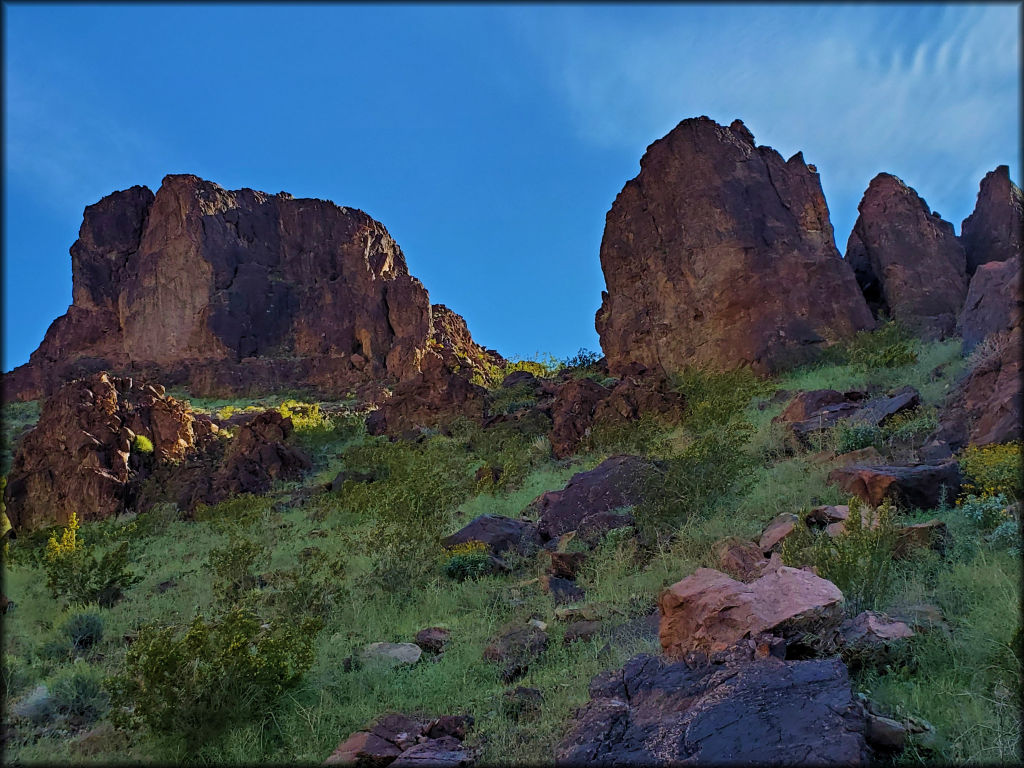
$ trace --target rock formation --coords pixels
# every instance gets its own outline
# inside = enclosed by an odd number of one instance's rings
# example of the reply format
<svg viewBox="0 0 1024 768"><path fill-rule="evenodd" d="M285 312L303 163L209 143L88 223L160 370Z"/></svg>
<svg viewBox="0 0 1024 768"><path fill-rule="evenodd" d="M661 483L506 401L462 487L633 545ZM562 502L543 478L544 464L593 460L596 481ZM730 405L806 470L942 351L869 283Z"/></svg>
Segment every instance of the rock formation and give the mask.
<svg viewBox="0 0 1024 768"><path fill-rule="evenodd" d="M960 239L966 253L966 266L969 274L973 274L980 265L995 261L1005 261L1021 253L1022 233L1024 226L1024 196L1019 188L1009 179L1009 166L1001 165L987 174L981 182L976 205L973 213L962 221Z"/></svg>
<svg viewBox="0 0 1024 768"><path fill-rule="evenodd" d="M473 344L462 320L444 307L432 308L426 290L408 271L403 253L381 224L358 210L315 199L295 199L285 193L270 195L249 189L230 191L191 175L169 175L156 194L141 186L112 194L86 209L78 240L72 247L73 305L53 323L29 363L4 377L6 399L34 399L50 393L64 380L101 370L141 372L166 384L187 384L194 394L244 394L286 387L307 387L340 394L378 379L402 380L416 374L429 347L473 367L495 356Z"/></svg>
<svg viewBox="0 0 1024 768"><path fill-rule="evenodd" d="M216 428L208 418L193 413L188 405L164 394L163 387L147 385L132 379L98 374L68 383L44 403L37 426L21 440L4 494L8 517L16 530L31 530L49 525L66 524L74 512L81 522L102 519L121 512L131 500L133 481L148 473L152 464L181 461L210 443ZM152 455L135 437L145 437L152 443Z"/></svg>
<svg viewBox="0 0 1024 768"><path fill-rule="evenodd" d="M1021 256L1016 254L1004 260L994 261L980 265L971 280L966 300L958 322L963 341L963 349L965 353L969 352L990 335L1012 329L1021 325L1024 318L1024 278L1021 267Z"/></svg>
<svg viewBox="0 0 1024 768"><path fill-rule="evenodd" d="M859 206L859 215L847 244L846 260L853 269L862 290L875 315L882 311L924 338L944 338L952 333L966 294L965 254L950 223L941 219L913 189L892 174L880 173L870 183Z"/></svg>
<svg viewBox="0 0 1024 768"><path fill-rule="evenodd" d="M822 345L874 326L854 277L835 247L833 231L817 174L798 153L786 161L772 148L756 146L751 134L738 119L726 128L705 117L685 120L646 150L639 175L627 183L608 212L600 256L607 285L595 322L611 373L618 376L632 361L670 374L689 366L730 369L749 364L762 373L805 358Z"/></svg>

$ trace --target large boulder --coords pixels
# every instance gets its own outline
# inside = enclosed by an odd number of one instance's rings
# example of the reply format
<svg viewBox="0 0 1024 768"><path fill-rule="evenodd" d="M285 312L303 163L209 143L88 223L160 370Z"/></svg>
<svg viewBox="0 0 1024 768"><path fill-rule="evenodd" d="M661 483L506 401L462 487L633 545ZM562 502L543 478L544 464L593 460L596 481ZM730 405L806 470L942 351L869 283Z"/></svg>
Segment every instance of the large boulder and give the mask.
<svg viewBox="0 0 1024 768"><path fill-rule="evenodd" d="M841 393L834 390L814 390L799 393L773 421L786 425L799 444L807 445L814 434L832 429L844 421L863 426L881 426L894 416L916 407L921 403L918 391L909 385L887 394L867 399L864 392L856 390Z"/></svg>
<svg viewBox="0 0 1024 768"><path fill-rule="evenodd" d="M609 395L609 390L589 378L571 379L560 387L551 406L552 427L548 434L554 457L561 458L572 455L581 441L588 433L594 421L594 415L599 403Z"/></svg>
<svg viewBox="0 0 1024 768"><path fill-rule="evenodd" d="M660 644L668 656L682 656L691 651L715 652L725 649L744 639L768 632L801 644L811 637L826 647L843 619L843 595L834 584L807 571L782 566L748 584L737 581L718 571L702 568L663 591L659 598L661 618L659 633Z"/></svg>
<svg viewBox="0 0 1024 768"><path fill-rule="evenodd" d="M433 308L422 284L409 274L403 252L381 224L359 210L316 199L296 199L285 193L274 195L248 189L230 191L192 175L168 175L155 195L144 186L114 193L86 209L78 240L72 247L73 301L66 314L54 321L29 363L5 377L5 398L34 399L52 392L65 380L99 370L141 373L169 384L188 384L193 394L222 396L285 388L316 388L339 395L383 378L401 380L416 374L426 350L438 347L467 366L484 371L486 357L445 307Z"/></svg>
<svg viewBox="0 0 1024 768"><path fill-rule="evenodd" d="M771 660L721 665L673 661L644 654L630 659L623 668L601 673L590 682L590 701L576 712L568 731L555 749L555 765L727 765L826 764L857 765L867 762L864 712L853 695L845 665L838 659L791 661Z"/></svg>
<svg viewBox="0 0 1024 768"><path fill-rule="evenodd" d="M856 496L871 506L876 507L888 499L908 507L931 509L938 507L944 499L950 502L958 494L962 481L957 461L902 466L861 466L855 465L835 468L828 476L828 482L837 485L843 490Z"/></svg>
<svg viewBox="0 0 1024 768"><path fill-rule="evenodd" d="M456 532L442 539L443 546L449 547L473 541L483 542L491 554L499 555L511 550L523 555L529 554L537 549L540 543L535 524L529 521L496 515L481 515Z"/></svg>
<svg viewBox="0 0 1024 768"><path fill-rule="evenodd" d="M874 313L884 312L924 338L943 338L953 333L967 290L965 255L951 224L930 210L926 202L900 179L890 174L880 173L870 183L859 206L859 215L847 243L846 260L853 269L864 294Z"/></svg>
<svg viewBox="0 0 1024 768"><path fill-rule="evenodd" d="M1024 228L1024 196L1021 191L1010 179L1008 165L1001 165L985 176L981 182L975 209L962 223L960 239L965 251L968 274L974 274L980 265L997 261L1005 261L1021 253L1022 235Z"/></svg>
<svg viewBox="0 0 1024 768"><path fill-rule="evenodd" d="M995 261L980 265L971 280L966 300L958 322L963 341L963 351L968 354L990 335L1009 331L1021 325L1024 314L1024 280L1021 267L1021 256L1017 254L1003 260Z"/></svg>
<svg viewBox="0 0 1024 768"><path fill-rule="evenodd" d="M748 365L763 373L806 358L824 344L875 325L850 270L835 247L833 231L817 171L798 153L786 161L770 147L757 146L747 128L738 119L727 128L703 116L685 120L645 151L639 175L625 184L608 214L599 256L607 285L595 322L611 374L618 375L633 362L672 374L689 366L728 370Z"/></svg>
<svg viewBox="0 0 1024 768"><path fill-rule="evenodd" d="M642 500L645 486L657 470L656 465L648 459L637 456L618 455L607 459L592 470L575 474L563 490L546 492L532 502L531 506L538 514L537 530L543 542L551 542L571 531L576 531L576 539L592 544L609 529L632 524L633 519L628 513L615 511L635 506Z"/></svg>
<svg viewBox="0 0 1024 768"><path fill-rule="evenodd" d="M6 514L17 531L67 523L74 512L80 521L100 520L117 514L133 504L138 482L156 465L177 463L203 449L212 439L217 428L204 416L192 412L189 405L165 394L163 387L101 373L65 385L44 402L38 423L19 443L5 491ZM135 437L147 438L153 445L150 456Z"/></svg>

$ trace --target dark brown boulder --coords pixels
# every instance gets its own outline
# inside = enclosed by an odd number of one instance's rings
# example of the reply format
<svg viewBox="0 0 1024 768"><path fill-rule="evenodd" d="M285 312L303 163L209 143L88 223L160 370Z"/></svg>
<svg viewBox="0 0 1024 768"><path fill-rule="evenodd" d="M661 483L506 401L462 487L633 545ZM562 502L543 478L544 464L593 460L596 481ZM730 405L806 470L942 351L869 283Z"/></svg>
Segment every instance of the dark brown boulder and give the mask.
<svg viewBox="0 0 1024 768"><path fill-rule="evenodd" d="M316 199L296 199L284 193L272 195L248 189L230 191L191 175L168 175L155 195L143 186L115 193L86 209L78 240L72 247L73 303L51 326L29 363L5 378L5 398L30 399L49 394L67 379L100 370L139 373L172 384L187 384L194 395L248 393L253 389L314 388L339 395L379 379L401 380L416 374L429 347L475 368L491 356L470 341L461 318L439 305L436 322L426 289L409 274L403 253L381 224L359 210Z"/></svg>
<svg viewBox="0 0 1024 768"><path fill-rule="evenodd" d="M866 400L864 393L857 390L841 393L834 390L815 390L799 393L773 422L787 425L797 443L803 445L809 444L814 434L832 429L844 420L857 425L880 426L897 414L918 407L921 398L915 388L906 386L891 393Z"/></svg>
<svg viewBox="0 0 1024 768"><path fill-rule="evenodd" d="M861 405L854 414L849 417L849 422L853 424L871 426L882 426L894 416L900 413L914 409L920 404L920 394L913 386L905 386L888 395L871 399Z"/></svg>
<svg viewBox="0 0 1024 768"><path fill-rule="evenodd" d="M415 636L415 644L419 646L422 650L435 654L442 653L450 638L450 631L441 627L430 627L418 631Z"/></svg>
<svg viewBox="0 0 1024 768"><path fill-rule="evenodd" d="M738 581L745 582L754 581L763 574L768 562L761 549L756 543L736 537L730 537L715 543L712 549L719 569Z"/></svg>
<svg viewBox="0 0 1024 768"><path fill-rule="evenodd" d="M301 450L286 443L293 430L291 419L283 417L277 410L269 410L255 416L241 427L226 451L224 460L212 479L213 501L219 501L233 494L267 492L274 480L295 479L311 467L310 458Z"/></svg>
<svg viewBox="0 0 1024 768"><path fill-rule="evenodd" d="M420 372L411 376L397 386L392 396L367 418L366 427L369 434L398 436L428 428L443 428L460 416L482 423L486 406L487 390L452 372L445 365L440 355L429 353L422 360Z"/></svg>
<svg viewBox="0 0 1024 768"><path fill-rule="evenodd" d="M879 506L884 500L889 499L905 506L923 509L932 509L938 507L943 499L949 501L955 498L961 486L962 480L958 464L954 460L941 463L931 463L908 466L850 466L836 468L829 473L828 482L837 485L845 491L854 495L873 507Z"/></svg>
<svg viewBox="0 0 1024 768"><path fill-rule="evenodd" d="M809 357L823 345L874 325L851 271L839 255L818 175L798 153L786 161L772 148L756 146L751 134L738 119L727 128L703 116L685 120L645 151L639 175L625 184L607 216L600 256L607 287L595 322L612 376L620 374L632 361L670 374L688 367L732 369L748 365L764 373Z"/></svg>
<svg viewBox="0 0 1024 768"><path fill-rule="evenodd" d="M967 296L959 321L960 332L963 339L963 351L968 354L980 343L992 334L1007 332L1021 325L1024 314L1024 278L1022 274L1020 255L1015 255L1003 260L993 261L979 266L971 280Z"/></svg>
<svg viewBox="0 0 1024 768"><path fill-rule="evenodd" d="M594 415L599 403L608 396L609 390L589 378L571 379L560 388L551 407L552 427L548 435L554 456L559 459L573 454L581 440L588 434L594 420Z"/></svg>
<svg viewBox="0 0 1024 768"><path fill-rule="evenodd" d="M525 555L537 550L540 544L535 524L527 520L516 519L495 515L481 515L474 519L460 530L442 539L442 546L450 547L471 541L479 541L484 543L491 554L500 555L507 551L514 551Z"/></svg>
<svg viewBox="0 0 1024 768"><path fill-rule="evenodd" d="M941 553L945 551L950 537L945 523L935 518L926 522L902 527L897 532L897 539L893 551L893 557L898 559L908 557L915 549L932 549Z"/></svg>
<svg viewBox="0 0 1024 768"><path fill-rule="evenodd" d="M163 387L101 373L66 384L44 403L37 426L20 441L5 491L6 512L15 530L30 530L49 525L66 524L74 511L80 521L100 520L117 514L133 504L138 482L157 465L183 461L211 441L216 428L206 417L193 413L189 404L165 395ZM136 435L149 439L154 449L149 457L136 440Z"/></svg>
<svg viewBox="0 0 1024 768"><path fill-rule="evenodd" d="M576 539L593 544L610 528L633 524L631 515L614 511L634 506L642 500L644 486L656 470L656 465L643 457L619 455L608 458L592 470L575 474L563 490L546 492L531 503L538 513L537 529L543 542L550 542L571 531L576 531Z"/></svg>
<svg viewBox="0 0 1024 768"><path fill-rule="evenodd" d="M1009 179L1009 169L1007 165L1000 165L984 177L980 184L979 193L974 211L962 222L960 239L965 251L968 274L973 274L980 265L996 261L1005 261L1021 253L1022 233L1024 229L1024 196L1019 188Z"/></svg>
<svg viewBox="0 0 1024 768"><path fill-rule="evenodd" d="M845 665L838 659L791 661L767 660L720 665L670 660L644 654L629 660L623 668L601 673L590 682L590 701L576 712L567 733L555 749L555 765L654 765L677 764L716 765L821 765L828 764L859 765L867 762L865 714L853 694Z"/></svg>
<svg viewBox="0 0 1024 768"><path fill-rule="evenodd" d="M685 410L685 398L679 393L672 390L668 377L659 369L649 369L638 363L631 363L620 372L618 381L612 386L609 394L598 403L594 411L594 423L621 424L636 420L645 415L653 415L665 420L676 421L681 419Z"/></svg>
<svg viewBox="0 0 1024 768"><path fill-rule="evenodd" d="M862 291L875 314L884 312L919 335L928 338L943 338L953 333L967 290L965 253L950 224L931 211L924 200L901 180L891 174L880 173L872 180L859 205L859 215L847 243L846 260L853 269Z"/></svg>
<svg viewBox="0 0 1024 768"><path fill-rule="evenodd" d="M441 355L447 368L466 378L477 376L479 380L489 385L498 383L495 379L503 369L506 361L497 351L480 346L474 341L464 318L444 305L435 303L431 308L433 334L429 345Z"/></svg>

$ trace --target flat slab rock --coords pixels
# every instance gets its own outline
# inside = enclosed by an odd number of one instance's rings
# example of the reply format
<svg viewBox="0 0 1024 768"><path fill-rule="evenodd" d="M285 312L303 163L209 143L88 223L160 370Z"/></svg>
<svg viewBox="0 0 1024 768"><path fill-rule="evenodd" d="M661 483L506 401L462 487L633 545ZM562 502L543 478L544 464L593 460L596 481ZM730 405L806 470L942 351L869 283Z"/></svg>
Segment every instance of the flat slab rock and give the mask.
<svg viewBox="0 0 1024 768"><path fill-rule="evenodd" d="M323 765L349 765L406 768L417 766L436 768L464 768L473 764L472 755L461 744L473 721L469 716L443 716L432 721L400 714L389 714L381 717L366 730L353 733L324 761Z"/></svg>
<svg viewBox="0 0 1024 768"><path fill-rule="evenodd" d="M957 461L904 466L870 466L858 465L836 468L828 474L828 483L837 485L875 508L888 498L907 506L923 509L932 509L939 506L944 494L947 499L955 498L961 486L962 479Z"/></svg>
<svg viewBox="0 0 1024 768"><path fill-rule="evenodd" d="M805 635L813 635L825 642L834 634L842 620L843 594L834 584L807 571L783 566L746 585L718 571L702 568L663 591L658 601L661 617L659 636L662 647L668 656L682 656L691 651L719 651L758 633L770 632L789 640L801 641Z"/></svg>
<svg viewBox="0 0 1024 768"><path fill-rule="evenodd" d="M602 673L590 682L590 701L576 712L568 733L555 749L556 766L592 764L615 766L665 764L834 764L857 765L866 762L865 715L852 693L846 668L839 659L792 661L768 660L724 665L705 664L692 667L684 662L643 654L630 659L623 668Z"/></svg>

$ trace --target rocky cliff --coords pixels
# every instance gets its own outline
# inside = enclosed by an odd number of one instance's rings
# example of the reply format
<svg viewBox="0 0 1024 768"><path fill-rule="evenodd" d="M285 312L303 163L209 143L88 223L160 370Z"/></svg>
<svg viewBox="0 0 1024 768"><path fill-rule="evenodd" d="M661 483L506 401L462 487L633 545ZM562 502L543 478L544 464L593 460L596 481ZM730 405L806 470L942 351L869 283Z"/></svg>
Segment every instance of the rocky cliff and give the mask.
<svg viewBox="0 0 1024 768"><path fill-rule="evenodd" d="M962 223L960 240L965 250L968 273L973 274L980 265L994 261L1005 261L1021 253L1022 233L1024 229L1024 196L1019 188L1009 179L1009 166L1001 165L985 176L981 183L975 209Z"/></svg>
<svg viewBox="0 0 1024 768"><path fill-rule="evenodd" d="M839 255L817 172L798 153L786 161L771 147L757 146L750 132L738 119L727 128L705 117L685 120L646 150L639 175L626 184L608 213L600 253L607 288L595 322L611 373L618 374L632 362L671 373L689 366L726 369L749 365L764 373L810 356L818 347L875 325L851 271Z"/></svg>
<svg viewBox="0 0 1024 768"><path fill-rule="evenodd" d="M5 376L5 399L34 399L53 392L63 381L98 370L141 373L169 384L187 384L194 394L220 395L249 393L288 387L307 387L340 394L381 379L399 381L418 373L424 355L434 353L464 361L464 373L471 375L484 360L501 359L474 344L467 333L452 334L435 327L435 313L441 316L444 328L466 328L463 320L443 307L436 313L422 284L409 274L403 253L382 225L361 211L318 199L296 199L285 193L274 195L248 189L230 191L191 175L167 175L156 194L141 186L114 193L86 209L78 240L72 247L73 303L51 326L29 363ZM470 345L448 349L444 343Z"/></svg>

